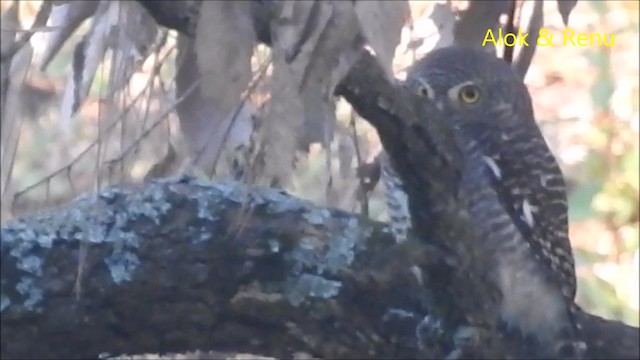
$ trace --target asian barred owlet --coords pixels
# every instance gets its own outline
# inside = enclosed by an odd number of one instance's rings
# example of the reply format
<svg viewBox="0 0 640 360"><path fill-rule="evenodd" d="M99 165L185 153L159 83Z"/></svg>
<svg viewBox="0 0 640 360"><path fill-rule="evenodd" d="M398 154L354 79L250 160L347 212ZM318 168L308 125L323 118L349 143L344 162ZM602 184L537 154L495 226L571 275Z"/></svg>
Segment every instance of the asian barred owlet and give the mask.
<svg viewBox="0 0 640 360"><path fill-rule="evenodd" d="M575 305L576 283L574 260L568 236L568 207L563 176L535 121L530 96L524 84L506 63L486 53L474 50L454 47L434 50L411 67L405 85L435 105L463 141L463 148L469 158L481 159L488 177L506 216L489 218L481 206L469 205L470 215L479 219L477 226L493 241L487 241L487 247L498 244L499 276L498 282L503 298L500 306L501 320L507 325L537 339L542 347L553 344L552 356L579 356L584 350L584 343L576 341L579 331L574 315L580 309ZM392 230L398 241L405 239L410 225L406 196L402 192L402 183L393 170L392 161L384 153L381 157L382 181L385 186ZM518 232L517 237L508 231Z"/></svg>

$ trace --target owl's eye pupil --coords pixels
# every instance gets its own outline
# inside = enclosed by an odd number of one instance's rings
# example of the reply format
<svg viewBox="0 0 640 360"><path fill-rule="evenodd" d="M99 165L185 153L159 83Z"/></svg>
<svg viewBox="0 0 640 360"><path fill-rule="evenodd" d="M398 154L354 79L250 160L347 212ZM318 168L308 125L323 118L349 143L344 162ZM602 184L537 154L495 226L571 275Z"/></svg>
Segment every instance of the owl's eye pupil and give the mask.
<svg viewBox="0 0 640 360"><path fill-rule="evenodd" d="M480 91L477 87L470 85L466 86L460 90L459 95L460 100L465 103L470 104L474 103L478 101L480 97Z"/></svg>

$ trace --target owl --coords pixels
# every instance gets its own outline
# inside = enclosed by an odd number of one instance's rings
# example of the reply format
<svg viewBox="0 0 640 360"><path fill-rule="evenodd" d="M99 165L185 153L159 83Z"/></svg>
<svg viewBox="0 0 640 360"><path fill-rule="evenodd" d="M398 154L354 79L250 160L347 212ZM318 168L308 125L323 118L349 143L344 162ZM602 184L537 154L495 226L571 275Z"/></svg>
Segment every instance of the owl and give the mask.
<svg viewBox="0 0 640 360"><path fill-rule="evenodd" d="M500 308L500 320L510 328L537 339L542 348L549 347L550 356L565 357L580 357L585 344L577 340L580 325L575 320L579 307L575 304L576 282L574 259L568 235L568 204L563 175L536 122L529 93L525 85L507 63L485 52L456 47L433 50L411 67L404 85L435 107L444 120L456 134L466 160L472 162L463 178L463 187L471 193L484 194L488 187L494 195L489 206L484 196L472 196L468 210L482 238L479 244L492 252L495 258L496 274L502 297ZM412 225L409 210L414 200L408 196L402 181L412 178L406 173L398 174L394 169L394 157L383 153L381 157L382 176L390 218L390 226L397 241L404 241ZM473 173L479 166L483 169L481 174ZM492 214L497 202L500 211Z"/></svg>

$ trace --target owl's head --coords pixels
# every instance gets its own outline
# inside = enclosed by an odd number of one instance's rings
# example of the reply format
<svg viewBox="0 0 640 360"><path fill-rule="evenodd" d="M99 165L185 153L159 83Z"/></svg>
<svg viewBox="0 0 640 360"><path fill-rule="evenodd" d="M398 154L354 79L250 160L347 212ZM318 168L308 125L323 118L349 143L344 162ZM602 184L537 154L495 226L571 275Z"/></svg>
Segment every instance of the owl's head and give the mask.
<svg viewBox="0 0 640 360"><path fill-rule="evenodd" d="M415 63L409 71L405 84L418 95L431 102L458 126L481 123L488 126L495 125L505 125L510 122L518 123L517 117L533 119L530 96L524 84L507 63L485 52L477 50L455 47L435 49Z"/></svg>

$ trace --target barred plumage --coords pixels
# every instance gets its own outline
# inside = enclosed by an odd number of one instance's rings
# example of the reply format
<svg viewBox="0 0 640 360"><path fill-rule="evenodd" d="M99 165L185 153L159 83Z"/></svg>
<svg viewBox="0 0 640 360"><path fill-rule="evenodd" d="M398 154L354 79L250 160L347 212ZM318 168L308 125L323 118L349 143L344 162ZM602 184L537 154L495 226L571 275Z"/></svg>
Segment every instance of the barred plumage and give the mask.
<svg viewBox="0 0 640 360"><path fill-rule="evenodd" d="M575 303L576 283L574 260L568 236L567 201L563 176L535 121L529 94L525 86L507 64L486 53L462 48L447 48L432 51L410 69L406 84L435 105L451 123L464 150L465 159L475 165L482 164L483 173L472 175L479 168L470 166L464 176L463 185L470 194L469 210L482 234L482 245L495 252L498 282L503 295L501 315L505 322L538 339L542 347L554 348L553 356L580 356L584 343L578 341L579 333L574 316L579 309ZM387 199L394 236L400 240L406 237L407 206L400 204L403 197L396 194L401 188L401 183L387 160L383 160L383 181L388 190Z"/></svg>

